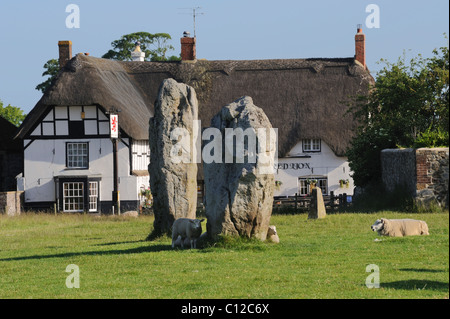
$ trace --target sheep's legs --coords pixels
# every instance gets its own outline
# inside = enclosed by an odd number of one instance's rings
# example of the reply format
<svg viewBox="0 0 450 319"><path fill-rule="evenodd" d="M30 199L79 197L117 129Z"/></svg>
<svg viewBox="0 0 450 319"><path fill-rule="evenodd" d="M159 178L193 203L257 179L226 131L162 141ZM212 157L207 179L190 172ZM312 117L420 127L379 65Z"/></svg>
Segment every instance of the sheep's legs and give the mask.
<svg viewBox="0 0 450 319"><path fill-rule="evenodd" d="M172 248L176 247L175 246L175 244L179 236L176 236L174 233L172 236ZM183 244L182 242L181 244Z"/></svg>

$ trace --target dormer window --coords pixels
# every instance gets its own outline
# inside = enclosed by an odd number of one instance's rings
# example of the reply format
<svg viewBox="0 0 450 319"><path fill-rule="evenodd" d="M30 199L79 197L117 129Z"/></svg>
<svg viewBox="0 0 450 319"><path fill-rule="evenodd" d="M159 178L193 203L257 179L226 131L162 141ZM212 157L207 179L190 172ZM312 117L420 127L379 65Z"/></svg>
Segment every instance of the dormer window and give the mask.
<svg viewBox="0 0 450 319"><path fill-rule="evenodd" d="M321 140L319 139L304 139L303 142L303 152L307 153L308 152L320 152L321 150Z"/></svg>

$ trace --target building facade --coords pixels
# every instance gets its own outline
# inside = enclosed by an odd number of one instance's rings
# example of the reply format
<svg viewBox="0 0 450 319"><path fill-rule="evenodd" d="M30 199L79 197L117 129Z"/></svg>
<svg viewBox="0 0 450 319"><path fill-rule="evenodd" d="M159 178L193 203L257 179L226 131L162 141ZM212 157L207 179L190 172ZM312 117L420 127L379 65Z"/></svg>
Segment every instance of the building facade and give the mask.
<svg viewBox="0 0 450 319"><path fill-rule="evenodd" d="M347 110L354 97L367 93L374 80L365 64L365 38L359 28L355 40L355 56L347 58L326 58L259 60L233 60L213 61L196 59L196 38L182 38L182 61L144 62L137 47L133 53L137 60L128 62L103 59L81 54L71 57L71 41L59 42L61 69L56 79L24 121L16 137L24 142L24 174L20 182L25 193L25 204L30 208L55 206L62 212L83 211L111 213L113 182L113 151L109 131L110 110L119 110L119 124L121 135L118 152L119 164L119 186L121 206L127 209L139 209L141 190L148 189L149 181L147 166L149 162L148 127L160 85L164 79L171 78L192 86L196 91L199 104L199 115L203 128L208 127L213 116L224 106L245 95L251 96L255 104L264 110L274 128L278 128L278 162L275 168L276 196L308 195L310 181L314 179L326 195L331 192L352 194L353 184L345 152L353 136L357 124ZM198 177L199 203L204 193L201 164Z"/></svg>
<svg viewBox="0 0 450 319"><path fill-rule="evenodd" d="M352 195L354 187L350 169L346 158L342 156L337 156L326 143L319 139L308 139L303 140L293 147L291 151L283 158L278 158L275 173L275 196L292 196L296 195L303 196L310 196L311 184L312 183L321 188L323 195L329 195L332 191L335 195L344 194Z"/></svg>
<svg viewBox="0 0 450 319"><path fill-rule="evenodd" d="M108 117L100 107L93 105L84 106L60 106L50 107L44 115L41 121L37 121L31 130L24 137L24 175L21 182L25 191L25 204L34 208L48 208L56 204L57 209L62 212L110 212L112 208L113 174L113 144L110 138L110 123ZM148 173L146 178L142 179L136 171L146 170L149 154L147 146L145 154L142 154L142 144L148 145L148 141L136 141L122 133L118 148L120 191L121 207L126 210L136 210L139 206L139 195L141 188L148 188Z"/></svg>

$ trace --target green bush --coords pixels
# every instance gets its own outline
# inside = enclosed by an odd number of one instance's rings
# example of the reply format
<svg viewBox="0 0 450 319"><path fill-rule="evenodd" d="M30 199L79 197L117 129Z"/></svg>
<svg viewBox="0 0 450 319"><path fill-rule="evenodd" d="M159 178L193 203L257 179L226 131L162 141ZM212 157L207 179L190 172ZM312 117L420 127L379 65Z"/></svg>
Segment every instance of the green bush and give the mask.
<svg viewBox="0 0 450 319"><path fill-rule="evenodd" d="M435 131L427 130L426 132L420 133L418 137L415 141L414 147L417 148L428 147L432 148L437 147L448 147L449 145L449 132L438 129L439 130Z"/></svg>

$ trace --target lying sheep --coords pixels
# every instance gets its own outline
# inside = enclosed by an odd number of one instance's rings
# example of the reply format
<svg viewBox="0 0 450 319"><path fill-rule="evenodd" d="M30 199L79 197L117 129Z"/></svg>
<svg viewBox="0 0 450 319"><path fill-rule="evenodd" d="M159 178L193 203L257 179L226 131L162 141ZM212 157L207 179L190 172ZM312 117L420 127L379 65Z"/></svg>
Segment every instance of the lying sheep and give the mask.
<svg viewBox="0 0 450 319"><path fill-rule="evenodd" d="M272 225L271 227L270 225L267 234L267 240L275 243L279 243L279 238L277 234L276 227Z"/></svg>
<svg viewBox="0 0 450 319"><path fill-rule="evenodd" d="M139 215L137 211L128 211L126 212L121 214L122 216L133 217L137 218Z"/></svg>
<svg viewBox="0 0 450 319"><path fill-rule="evenodd" d="M388 219L382 218L375 221L375 222L371 227L372 231L377 231L379 235L385 236L398 237L408 236L415 235L429 235L427 223L425 221L410 219Z"/></svg>
<svg viewBox="0 0 450 319"><path fill-rule="evenodd" d="M202 232L202 228L201 223L204 219L200 220L196 219L182 218L178 218L180 219L175 220L172 227L172 248L174 248L177 240L179 236L181 237L180 242L182 248L184 248L184 244L186 239L188 239L191 245L191 249L196 247L196 243Z"/></svg>

